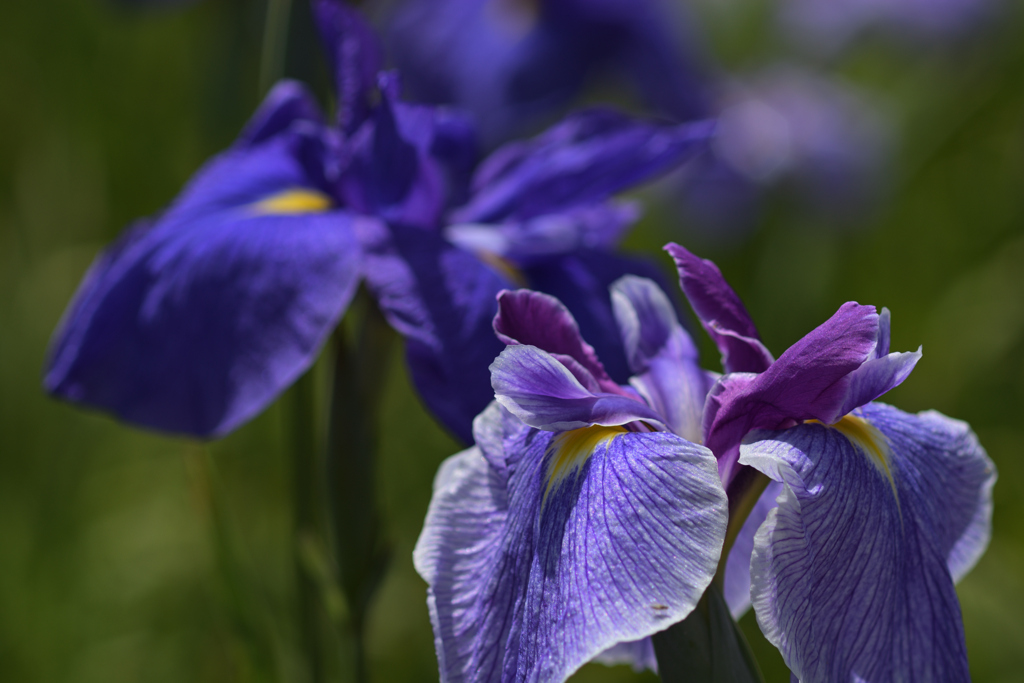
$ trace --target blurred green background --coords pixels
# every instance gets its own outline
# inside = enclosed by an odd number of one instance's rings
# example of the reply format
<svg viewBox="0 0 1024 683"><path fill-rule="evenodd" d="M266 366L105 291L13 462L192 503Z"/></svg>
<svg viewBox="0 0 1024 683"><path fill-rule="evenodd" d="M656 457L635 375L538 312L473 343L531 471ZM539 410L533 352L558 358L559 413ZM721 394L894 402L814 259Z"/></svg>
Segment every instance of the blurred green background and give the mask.
<svg viewBox="0 0 1024 683"><path fill-rule="evenodd" d="M292 593L291 489L285 410L276 406L225 440L205 445L148 434L47 398L39 388L47 340L91 258L132 219L158 211L206 158L228 144L259 99L259 61L264 6L258 2L211 0L180 11L132 11L96 0L60 0L0 3L0 608L0 681L85 683L297 680ZM677 240L718 263L745 300L772 351L780 352L849 299L888 306L893 313L893 349L924 347L924 358L909 381L885 399L909 411L933 408L970 422L999 468L992 546L959 588L974 679L981 683L1024 681L1024 418L1024 40L1024 16L1018 3L1010 3L1002 21L954 45L913 48L890 41L866 41L828 67L871 92L895 121L895 152L888 195L851 230L842 217L810 216L779 192L748 240L721 241L690 228L656 200L627 247L656 254L665 240ZM409 560L429 499L431 478L440 461L459 448L425 414L411 391L397 351L386 389L378 483L393 562L371 612L369 645L373 681L437 680L423 585ZM736 1L727 10L705 8L706 40L727 68L751 68L784 49L763 30L765 3ZM771 683L789 679L749 613L742 623ZM289 72L323 80L307 31L290 50ZM638 679L628 668L589 665L573 680L622 681ZM346 650L333 640L337 671L344 671ZM702 339L708 368L718 360Z"/></svg>

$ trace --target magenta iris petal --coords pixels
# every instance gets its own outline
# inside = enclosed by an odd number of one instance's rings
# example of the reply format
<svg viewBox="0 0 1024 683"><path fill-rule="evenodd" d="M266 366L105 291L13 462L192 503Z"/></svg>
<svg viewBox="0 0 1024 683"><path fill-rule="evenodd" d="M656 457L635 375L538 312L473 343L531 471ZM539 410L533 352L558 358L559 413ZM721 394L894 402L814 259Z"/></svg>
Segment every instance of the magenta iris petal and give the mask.
<svg viewBox="0 0 1024 683"><path fill-rule="evenodd" d="M516 425L495 405L477 420L497 422L502 438L486 435L476 447L448 459L437 476L430 509L414 554L416 569L429 585L428 598L442 681L563 681L576 669L619 643L639 641L688 615L713 576L725 529L726 502L710 451L669 434L622 434L597 446L580 467L552 485L548 474L557 435Z"/></svg>
<svg viewBox="0 0 1024 683"><path fill-rule="evenodd" d="M668 244L666 249L676 262L682 288L699 319L722 354L722 365L726 372L761 372L771 365L773 358L761 342L757 330L741 300L724 279L716 265L710 261L699 258L677 244Z"/></svg>
<svg viewBox="0 0 1024 683"><path fill-rule="evenodd" d="M508 345L524 344L537 347L553 355L564 363L563 357L571 358L585 370L593 384L613 393L619 392L618 386L610 379L593 348L583 340L576 321L562 303L552 296L529 290L503 291L498 298L499 311L492 324L499 340ZM581 382L588 383L585 377Z"/></svg>
<svg viewBox="0 0 1024 683"><path fill-rule="evenodd" d="M856 414L878 431L875 456L841 431L821 425L803 425L777 433L762 433L741 449L741 461L784 483L783 493L756 535L751 568L753 604L763 632L779 649L798 679L808 681L970 680L959 606L952 581L975 562L987 544L992 512L991 492L996 470L966 424L932 412L910 415L881 404L869 404ZM885 467L878 464L878 453L884 453Z"/></svg>

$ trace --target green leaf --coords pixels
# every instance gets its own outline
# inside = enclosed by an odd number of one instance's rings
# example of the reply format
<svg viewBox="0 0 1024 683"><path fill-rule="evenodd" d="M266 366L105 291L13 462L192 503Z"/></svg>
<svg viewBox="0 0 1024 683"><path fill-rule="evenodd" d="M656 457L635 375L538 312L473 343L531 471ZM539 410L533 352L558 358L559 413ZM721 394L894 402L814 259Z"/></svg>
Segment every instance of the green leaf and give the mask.
<svg viewBox="0 0 1024 683"><path fill-rule="evenodd" d="M692 613L684 620L652 637L661 677L664 683L764 683L764 679L743 635L730 613L719 585L715 582L709 587Z"/></svg>

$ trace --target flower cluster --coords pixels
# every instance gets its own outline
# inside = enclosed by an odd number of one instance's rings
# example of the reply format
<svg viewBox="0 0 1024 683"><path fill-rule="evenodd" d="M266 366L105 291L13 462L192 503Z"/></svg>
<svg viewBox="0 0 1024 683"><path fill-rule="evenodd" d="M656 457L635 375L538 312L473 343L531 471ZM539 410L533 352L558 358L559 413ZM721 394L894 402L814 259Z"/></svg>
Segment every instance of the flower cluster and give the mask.
<svg viewBox="0 0 1024 683"><path fill-rule="evenodd" d="M656 667L649 637L688 615L721 568L730 608L737 617L752 604L762 629L800 681L970 680L954 582L978 560L989 539L995 469L968 426L932 411L910 415L875 400L907 378L922 353L889 352L889 312L851 302L776 359L772 359L742 304L714 265L670 244L686 297L722 354L723 376L700 370L693 342L678 322L667 296L651 281L628 275L612 285L615 318L633 375L626 386L613 383L564 306L548 295L523 290L503 293L493 329L507 346L490 368L496 401L475 421L476 446L447 460L436 478L432 504L413 558L426 582L443 681L533 680L559 681L596 656ZM741 500L761 494L744 522ZM758 473L771 481L763 491L754 484Z"/></svg>
<svg viewBox="0 0 1024 683"><path fill-rule="evenodd" d="M968 425L932 411L911 415L876 401L910 376L922 352L890 352L890 312L851 302L775 359L742 303L715 265L669 243L682 290L721 356L721 373L705 370L653 263L614 252L640 208L618 196L715 149L710 162L689 167L705 180L795 173L811 185L844 186L847 203L858 204L854 170L874 166L876 134L846 135L865 119L844 92L793 71L777 72L719 107L723 121L693 120L716 110L672 37L659 2L506 2L500 5L476 0L412 0L397 16L390 35L418 90L430 101L459 101L473 111L404 101L398 73L384 69L384 47L362 18L339 0L313 0L313 12L330 62L337 115L327 116L306 86L289 80L276 84L232 146L203 166L165 211L134 226L96 259L55 335L44 382L50 392L148 428L203 437L223 436L261 411L312 365L361 287L404 342L411 379L430 412L470 447L442 464L413 560L426 584L442 681L562 681L591 660L658 670L669 630L717 599L737 619L752 606L760 626L800 682L969 681L963 627L954 585L984 553L990 534L995 468ZM576 111L539 134L479 152L540 111L577 93L592 70L612 62L625 69L652 102L685 123L654 122L601 107ZM377 579L376 556L342 578L358 629ZM378 548L374 523L360 526L337 511L331 522L360 541L333 549ZM362 461L349 489L335 485L334 497L364 485L372 502L372 465ZM707 187L691 176L690 193Z"/></svg>

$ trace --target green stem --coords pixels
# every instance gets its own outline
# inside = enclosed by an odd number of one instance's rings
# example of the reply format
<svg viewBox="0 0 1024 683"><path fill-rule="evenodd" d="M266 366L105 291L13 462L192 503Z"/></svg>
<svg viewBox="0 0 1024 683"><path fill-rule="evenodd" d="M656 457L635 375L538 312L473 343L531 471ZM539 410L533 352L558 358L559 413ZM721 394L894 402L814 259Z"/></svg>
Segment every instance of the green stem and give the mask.
<svg viewBox="0 0 1024 683"><path fill-rule="evenodd" d="M380 521L377 508L374 465L377 448L378 409L394 335L373 302L364 298L365 314L353 345L340 328L334 337L335 364L329 417L327 467L328 503L331 518L334 550L342 591L346 597L353 650L356 683L367 681L365 646L366 617L371 599L384 574L387 553L380 534Z"/></svg>
<svg viewBox="0 0 1024 683"><path fill-rule="evenodd" d="M293 386L287 405L289 412L289 430L291 434L291 453L293 497L293 565L295 574L296 608L301 650L309 683L321 683L325 680L321 634L321 588L315 577L310 573L304 554L305 549L319 537L320 520L319 511L322 498L320 491L322 481L317 434L316 416L315 377L313 371L309 371Z"/></svg>
<svg viewBox="0 0 1024 683"><path fill-rule="evenodd" d="M272 85L284 75L284 66L291 11L291 0L267 0L267 8L264 26L260 65L259 87L261 95L266 93Z"/></svg>

